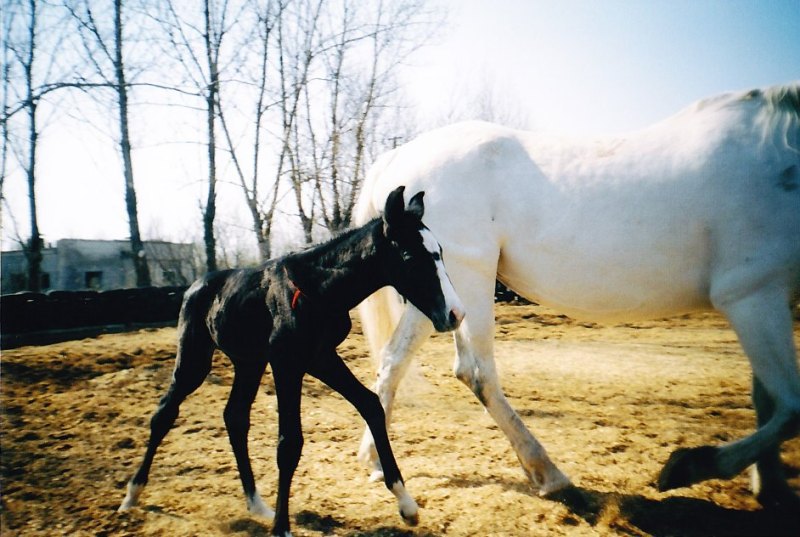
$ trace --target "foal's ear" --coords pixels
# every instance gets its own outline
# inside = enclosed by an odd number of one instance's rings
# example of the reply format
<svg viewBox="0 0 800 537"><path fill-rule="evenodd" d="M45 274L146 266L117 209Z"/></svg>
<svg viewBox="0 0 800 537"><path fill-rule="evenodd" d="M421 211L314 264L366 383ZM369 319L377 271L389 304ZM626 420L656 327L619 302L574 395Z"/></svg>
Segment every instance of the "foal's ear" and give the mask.
<svg viewBox="0 0 800 537"><path fill-rule="evenodd" d="M389 236L392 227L401 225L403 221L405 206L403 198L403 194L405 187L401 185L390 193L387 198L383 214L384 232L385 236Z"/></svg>
<svg viewBox="0 0 800 537"><path fill-rule="evenodd" d="M424 214L424 202L423 204L424 191L420 191L411 198L407 207L406 211L417 218L421 220Z"/></svg>

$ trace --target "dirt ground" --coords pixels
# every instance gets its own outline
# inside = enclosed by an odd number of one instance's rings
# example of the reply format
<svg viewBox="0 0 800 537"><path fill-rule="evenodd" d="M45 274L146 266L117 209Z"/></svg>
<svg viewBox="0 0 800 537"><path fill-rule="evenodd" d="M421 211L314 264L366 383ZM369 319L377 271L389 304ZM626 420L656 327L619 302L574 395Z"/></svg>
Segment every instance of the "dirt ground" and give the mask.
<svg viewBox="0 0 800 537"><path fill-rule="evenodd" d="M755 419L750 400L750 370L731 330L722 318L711 314L608 328L575 322L536 306L498 306L496 355L504 388L516 410L578 487L555 499L542 499L532 491L508 442L471 393L451 375L453 348L450 335L436 335L426 344L401 388L391 432L393 447L408 487L421 506L419 527L407 528L397 514L394 498L381 484L367 482L368 473L355 458L363 426L354 409L312 378L306 381L303 408L305 450L293 484L291 506L294 536L362 536L379 537L455 535L539 536L576 535L800 535L800 514L779 516L761 510L748 491L748 475L661 494L652 483L673 448L728 442L752 432ZM268 535L271 521L248 516L221 415L233 377L226 357L219 355L207 382L183 405L178 422L161 447L139 507L125 514L116 513L127 481L144 450L150 416L169 381L174 357L175 329L158 329L6 351L2 355L2 535L130 535L163 536ZM263 498L272 505L277 478L275 451L277 435L276 404L268 372L254 407L250 442L252 462ZM339 349L357 375L371 385L375 370L358 329ZM784 444L784 458L793 488L800 491L800 439Z"/></svg>

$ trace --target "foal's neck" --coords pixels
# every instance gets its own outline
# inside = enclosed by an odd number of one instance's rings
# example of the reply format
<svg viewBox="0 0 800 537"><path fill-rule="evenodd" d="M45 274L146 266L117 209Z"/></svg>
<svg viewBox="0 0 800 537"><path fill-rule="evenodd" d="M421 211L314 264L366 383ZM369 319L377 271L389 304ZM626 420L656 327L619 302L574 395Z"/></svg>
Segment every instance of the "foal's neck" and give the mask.
<svg viewBox="0 0 800 537"><path fill-rule="evenodd" d="M295 281L302 292L326 309L348 311L352 309L368 296L389 282L381 265L380 254L380 244L383 239L382 224L380 220L375 220L363 226L346 232L328 242L295 255L293 261L296 265L296 272L303 281Z"/></svg>

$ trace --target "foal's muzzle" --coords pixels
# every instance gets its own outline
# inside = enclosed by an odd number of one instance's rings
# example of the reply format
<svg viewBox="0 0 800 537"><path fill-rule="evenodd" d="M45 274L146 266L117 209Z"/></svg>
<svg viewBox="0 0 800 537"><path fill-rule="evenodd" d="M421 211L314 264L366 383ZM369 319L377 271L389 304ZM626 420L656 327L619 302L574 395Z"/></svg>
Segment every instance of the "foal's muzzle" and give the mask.
<svg viewBox="0 0 800 537"><path fill-rule="evenodd" d="M458 328L462 321L465 315L464 311L460 308L454 307L445 315L437 315L432 317L434 328L439 332L445 332L452 331Z"/></svg>

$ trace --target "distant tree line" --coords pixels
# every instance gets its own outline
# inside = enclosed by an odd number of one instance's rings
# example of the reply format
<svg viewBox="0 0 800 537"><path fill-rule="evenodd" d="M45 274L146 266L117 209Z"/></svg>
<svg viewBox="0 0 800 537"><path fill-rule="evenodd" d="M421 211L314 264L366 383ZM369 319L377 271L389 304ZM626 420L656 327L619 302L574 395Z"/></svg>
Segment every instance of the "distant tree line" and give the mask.
<svg viewBox="0 0 800 537"><path fill-rule="evenodd" d="M43 241L37 214L37 166L41 134L57 117L63 96L90 103L106 117L100 128L107 130L120 158L119 176L109 178L123 185L130 241L139 286L151 285L139 221L131 119L146 100L189 109L203 129L207 161L206 187L201 210L206 269L218 268L217 191L222 169L231 170L247 207L260 260L271 256L276 207L283 198L291 201L305 241L312 242L315 225L334 233L350 225L354 203L367 168L376 155L404 137L394 122L402 102L395 78L398 67L416 49L426 43L443 19L422 0L197 0L2 0L0 42L2 62L1 101L0 199L7 177L23 177L27 185L29 234L18 238L28 260L28 288L40 291ZM48 121L42 121L42 104L48 104ZM4 199L0 212L11 211Z"/></svg>

